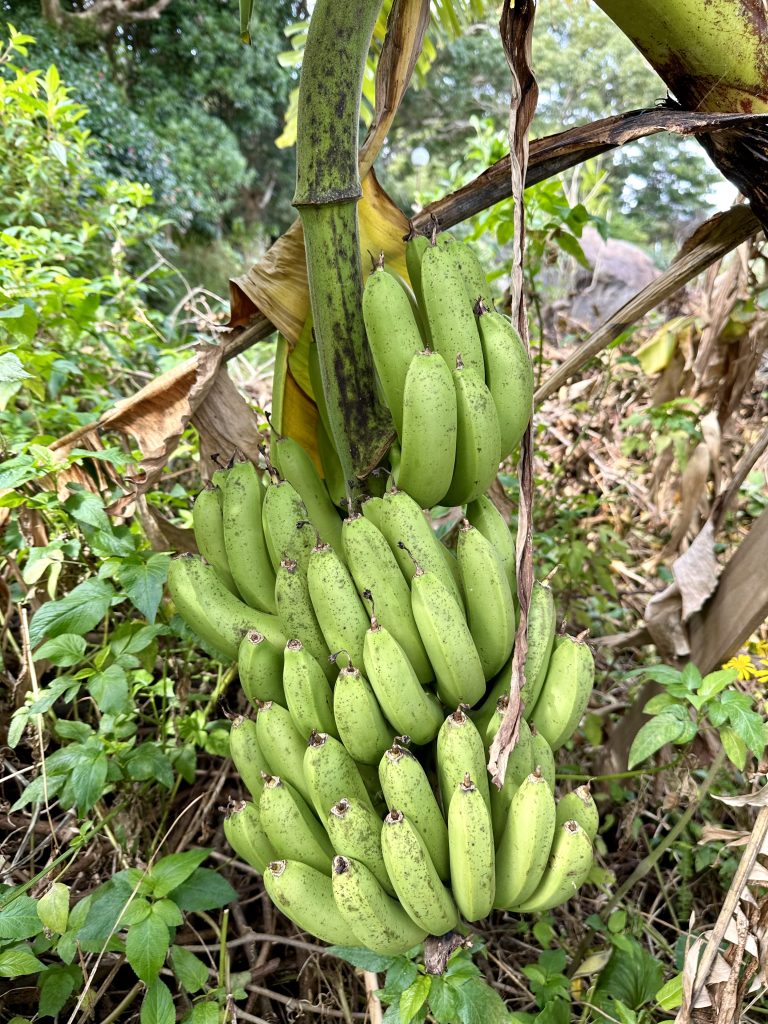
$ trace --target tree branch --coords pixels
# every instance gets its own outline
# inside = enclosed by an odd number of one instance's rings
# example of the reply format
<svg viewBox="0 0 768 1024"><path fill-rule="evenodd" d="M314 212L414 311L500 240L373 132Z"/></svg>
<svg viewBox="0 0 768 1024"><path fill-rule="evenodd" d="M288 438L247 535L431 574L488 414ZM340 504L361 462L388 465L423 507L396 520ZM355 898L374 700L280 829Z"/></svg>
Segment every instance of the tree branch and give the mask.
<svg viewBox="0 0 768 1024"><path fill-rule="evenodd" d="M129 22L156 20L173 0L156 0L148 6L144 6L148 0L95 0L89 8L81 11L67 11L61 8L60 0L41 0L41 12L46 21L58 28L77 33L83 30L89 33L101 36L110 36L118 25Z"/></svg>

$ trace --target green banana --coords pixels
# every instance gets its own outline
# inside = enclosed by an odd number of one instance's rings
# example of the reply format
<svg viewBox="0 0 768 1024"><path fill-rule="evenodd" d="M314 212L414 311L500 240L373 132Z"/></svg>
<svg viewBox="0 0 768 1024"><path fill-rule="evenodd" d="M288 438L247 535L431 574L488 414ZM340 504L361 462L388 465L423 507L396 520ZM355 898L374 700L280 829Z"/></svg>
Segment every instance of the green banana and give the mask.
<svg viewBox="0 0 768 1024"><path fill-rule="evenodd" d="M577 821L569 820L557 829L549 858L542 880L530 896L517 902L508 909L521 913L538 913L557 907L572 897L586 880L592 865L593 857L592 845L585 831Z"/></svg>
<svg viewBox="0 0 768 1024"><path fill-rule="evenodd" d="M307 510L296 489L286 480L278 480L270 483L265 492L262 508L262 523L267 550L275 573L277 573L282 560L296 561L305 572L307 567L310 553L315 541L312 529L298 524L305 524L309 518Z"/></svg>
<svg viewBox="0 0 768 1024"><path fill-rule="evenodd" d="M501 442L501 457L506 458L520 442L531 417L533 406L533 369L529 353L520 336L509 320L502 313L490 312L482 300L477 306L478 324L485 365L485 378L497 412Z"/></svg>
<svg viewBox="0 0 768 1024"><path fill-rule="evenodd" d="M419 833L426 846L439 877L445 882L450 876L448 835L447 826L434 795L430 782L419 760L408 750L396 742L383 756L379 765L379 777L387 806L400 808Z"/></svg>
<svg viewBox="0 0 768 1024"><path fill-rule="evenodd" d="M377 529L381 530L381 511L383 503L383 497L375 496L369 496L361 503L361 511L364 517L374 525Z"/></svg>
<svg viewBox="0 0 768 1024"><path fill-rule="evenodd" d="M425 252L430 246L429 239L424 235L416 234L408 240L405 248L406 258L406 265L409 279L420 308L424 310L424 304L421 283L421 263Z"/></svg>
<svg viewBox="0 0 768 1024"><path fill-rule="evenodd" d="M211 564L224 584L236 597L240 595L229 567L224 539L222 509L222 492L211 484L207 484L204 490L199 493L193 505L193 526L197 548L205 560Z"/></svg>
<svg viewBox="0 0 768 1024"><path fill-rule="evenodd" d="M359 943L379 954L392 956L403 954L423 940L427 933L412 920L398 902L386 893L371 871L362 863L349 857L338 855L333 862L332 887L336 904L341 914L358 938Z"/></svg>
<svg viewBox="0 0 768 1024"><path fill-rule="evenodd" d="M337 508L346 509L348 502L348 489L337 451L321 420L318 420L316 433L317 439L317 448L323 472L324 484L331 500Z"/></svg>
<svg viewBox="0 0 768 1024"><path fill-rule="evenodd" d="M367 613L357 593L354 582L341 556L329 545L323 544L315 547L312 552L307 573L308 588L314 611L325 641L333 655L342 652L335 661L342 667L347 664L361 664L363 659L363 641L369 622Z"/></svg>
<svg viewBox="0 0 768 1024"><path fill-rule="evenodd" d="M483 702L467 712L481 734L485 737L488 726L496 711L499 698L510 693L511 677L512 655L502 668L488 684L485 697Z"/></svg>
<svg viewBox="0 0 768 1024"><path fill-rule="evenodd" d="M415 744L425 744L436 736L441 725L443 716L439 702L430 694L424 691L403 649L391 634L372 616L370 629L365 634L363 648L363 661L366 673L383 713L399 733L409 735ZM393 737L390 733L387 746Z"/></svg>
<svg viewBox="0 0 768 1024"><path fill-rule="evenodd" d="M304 754L303 769L311 801L321 822L325 823L331 807L343 798L355 799L373 811L373 805L361 775L352 757L343 745L328 734L313 732L310 738Z"/></svg>
<svg viewBox="0 0 768 1024"><path fill-rule="evenodd" d="M423 346L420 330L413 313L407 293L395 277L384 271L382 258L376 268L367 278L363 292L362 305L366 331L376 370L387 405L392 415L398 435L401 436L403 415L403 394L406 376L411 359Z"/></svg>
<svg viewBox="0 0 768 1024"><path fill-rule="evenodd" d="M485 680L490 679L503 667L513 648L515 636L515 615L513 598L503 564L491 543L465 519L460 527L457 549L458 564L461 575L469 629L483 669Z"/></svg>
<svg viewBox="0 0 768 1024"><path fill-rule="evenodd" d="M264 886L270 898L280 911L300 928L324 942L346 946L359 947L359 939L341 915L334 900L331 878L310 866L295 860L277 860L271 862L264 873Z"/></svg>
<svg viewBox="0 0 768 1024"><path fill-rule="evenodd" d="M494 304L487 278L480 262L475 253L474 249L465 242L457 240L450 248L450 253L458 266L464 282L467 295L471 308L475 308L478 299L482 299L486 306L492 310Z"/></svg>
<svg viewBox="0 0 768 1024"><path fill-rule="evenodd" d="M281 437L273 442L271 453L273 461L277 466L282 477L291 483L300 496L307 510L309 518L324 542L330 544L337 552L341 554L341 521L339 515L311 458L301 446L291 438Z"/></svg>
<svg viewBox="0 0 768 1024"><path fill-rule="evenodd" d="M395 730L387 723L371 686L355 667L345 667L340 671L333 693L333 710L339 737L355 761L376 765L391 742Z"/></svg>
<svg viewBox="0 0 768 1024"><path fill-rule="evenodd" d="M244 600L256 609L271 613L276 613L274 593L275 576L267 549L262 523L262 511L263 489L256 468L250 461L235 464L229 472L223 499L223 530L228 562L237 587Z"/></svg>
<svg viewBox="0 0 768 1024"><path fill-rule="evenodd" d="M379 621L394 637L403 648L421 683L429 682L434 675L425 651L412 613L410 589L384 536L374 524L362 515L352 514L342 525L342 545L346 562L361 597L373 596L367 602Z"/></svg>
<svg viewBox="0 0 768 1024"><path fill-rule="evenodd" d="M462 916L469 922L481 920L490 914L493 904L495 892L495 870L494 839L490 816L485 801L467 772L450 802L448 820L451 884L452 892Z"/></svg>
<svg viewBox="0 0 768 1024"><path fill-rule="evenodd" d="M304 648L300 640L291 639L286 646L284 657L283 683L285 695L285 702L299 733L307 739L313 730L327 732L338 739L338 735L333 710L333 693L321 666L308 650Z"/></svg>
<svg viewBox="0 0 768 1024"><path fill-rule="evenodd" d="M534 724L531 724L532 747L533 765L538 768L554 794L556 779L556 766L553 751L544 737L536 728Z"/></svg>
<svg viewBox="0 0 768 1024"><path fill-rule="evenodd" d="M268 613L254 610L234 596L219 578L213 568L194 555L180 555L171 561L168 572L168 587L177 610L188 626L221 655L232 660L236 659L243 636L253 630L263 634L270 643L282 649L285 641L278 618Z"/></svg>
<svg viewBox="0 0 768 1024"><path fill-rule="evenodd" d="M454 928L458 922L458 912L450 892L441 881L427 849L417 829L399 809L392 809L384 820L381 839L383 856L387 872L400 902L411 919L420 927L432 935L442 935Z"/></svg>
<svg viewBox="0 0 768 1024"><path fill-rule="evenodd" d="M539 773L533 773L524 780L512 799L506 824L496 851L496 891L494 906L500 909L510 909L528 898L539 886L546 870L555 831L555 801L547 783Z"/></svg>
<svg viewBox="0 0 768 1024"><path fill-rule="evenodd" d="M261 824L258 811L254 804L241 800L230 807L224 820L224 833L228 842L239 858L248 864L262 875L268 863L276 858L276 853Z"/></svg>
<svg viewBox="0 0 768 1024"><path fill-rule="evenodd" d="M250 703L255 706L256 702L273 700L285 704L285 697L283 687L283 652L268 641L260 632L252 630L243 637L238 652L238 671L241 685Z"/></svg>
<svg viewBox="0 0 768 1024"><path fill-rule="evenodd" d="M461 271L450 250L453 246L436 245L426 248L421 261L421 287L428 328L433 348L443 356L449 368L453 368L460 354L467 369L472 370L479 381L484 380L484 367L481 345L472 305L468 299Z"/></svg>
<svg viewBox="0 0 768 1024"><path fill-rule="evenodd" d="M300 640L310 654L317 660L329 681L333 681L337 671L335 666L329 659L330 653L312 605L306 573L293 560L284 560L278 569L275 586L275 594L279 620L286 636Z"/></svg>
<svg viewBox="0 0 768 1024"><path fill-rule="evenodd" d="M485 694L485 677L482 664L461 607L436 572L423 570L419 565L413 576L411 592L413 614L423 643L435 673L437 689L441 701L448 706L460 704L475 705Z"/></svg>
<svg viewBox="0 0 768 1024"><path fill-rule="evenodd" d="M502 514L487 495L482 494L467 505L466 516L470 523L491 543L502 562L513 597L517 594L515 543L510 530Z"/></svg>
<svg viewBox="0 0 768 1024"><path fill-rule="evenodd" d="M535 770L533 755L533 742L530 728L525 720L521 718L517 743L510 754L507 763L504 782L500 789L495 785L489 785L493 827L496 841L500 839L507 821L510 806L516 792L525 779ZM496 713L490 723L486 735L486 746L490 747L508 707L508 698L505 694L499 700Z"/></svg>
<svg viewBox="0 0 768 1024"><path fill-rule="evenodd" d="M568 820L575 820L580 824L590 841L594 841L599 825L599 814L594 800L591 794L589 785L581 785L561 798L556 804L556 827L560 827Z"/></svg>
<svg viewBox="0 0 768 1024"><path fill-rule="evenodd" d="M254 801L258 801L264 786L262 773L269 772L269 765L258 743L256 722L238 715L232 722L230 729L229 740L230 755L238 774Z"/></svg>
<svg viewBox="0 0 768 1024"><path fill-rule="evenodd" d="M454 364L453 374L457 404L456 458L451 483L443 499L445 505L463 505L473 500L486 491L496 477L501 459L501 440L499 422L493 399L481 376L477 375L459 353Z"/></svg>
<svg viewBox="0 0 768 1024"><path fill-rule="evenodd" d="M437 736L436 755L438 779L442 800L444 814L447 818L451 801L459 784L468 771L474 781L490 812L491 808L485 749L482 738L474 724L460 707L446 718Z"/></svg>
<svg viewBox="0 0 768 1024"><path fill-rule="evenodd" d="M334 851L325 830L300 794L292 787L277 776L266 775L259 805L259 814L262 826L269 840L277 852L277 859L299 859L325 874L329 874Z"/></svg>
<svg viewBox="0 0 768 1024"><path fill-rule="evenodd" d="M520 693L520 698L523 703L526 717L530 717L544 682L555 637L555 610L552 592L547 584L534 581L531 595L527 627L528 649L524 669L525 682Z"/></svg>
<svg viewBox="0 0 768 1024"><path fill-rule="evenodd" d="M457 413L456 394L451 371L440 354L427 349L419 352L412 357L404 383L402 425L399 435L401 443L401 455L394 477L397 486L411 495L421 508L431 508L443 499L451 484L456 456Z"/></svg>
<svg viewBox="0 0 768 1024"><path fill-rule="evenodd" d="M436 537L426 517L415 501L406 492L393 489L385 492L380 509L380 529L392 551L406 580L411 582L417 563L425 570L434 571L452 594L459 606L463 608L460 589L446 560L443 546Z"/></svg>
<svg viewBox="0 0 768 1024"><path fill-rule="evenodd" d="M594 681L594 660L587 643L563 634L555 639L545 678L530 718L554 751L558 750L574 732L588 704Z"/></svg>
<svg viewBox="0 0 768 1024"><path fill-rule="evenodd" d="M353 858L364 865L373 874L377 881L391 896L395 893L387 874L381 849L382 820L366 806L354 799L343 798L333 805L327 817L326 826L333 847L338 854Z"/></svg>
<svg viewBox="0 0 768 1024"><path fill-rule="evenodd" d="M311 790L304 776L303 764L306 741L298 731L288 710L274 702L266 702L260 705L256 721L258 745L269 767L269 773L286 779L307 801L311 800Z"/></svg>

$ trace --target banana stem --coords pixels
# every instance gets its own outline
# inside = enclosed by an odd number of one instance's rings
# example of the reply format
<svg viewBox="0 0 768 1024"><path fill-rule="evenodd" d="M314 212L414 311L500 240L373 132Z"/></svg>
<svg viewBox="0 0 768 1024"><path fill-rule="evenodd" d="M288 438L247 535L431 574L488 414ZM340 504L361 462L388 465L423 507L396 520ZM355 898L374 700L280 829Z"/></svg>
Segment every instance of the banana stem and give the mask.
<svg viewBox="0 0 768 1024"><path fill-rule="evenodd" d="M362 316L362 272L356 203L362 195L358 171L359 108L363 74L370 41L382 0L318 0L311 20L301 74L297 128L297 184L293 204L298 208L303 226L314 331L318 349L322 382L331 429L349 491L355 478L362 478L374 468L393 438L392 420L376 393L373 364Z"/></svg>

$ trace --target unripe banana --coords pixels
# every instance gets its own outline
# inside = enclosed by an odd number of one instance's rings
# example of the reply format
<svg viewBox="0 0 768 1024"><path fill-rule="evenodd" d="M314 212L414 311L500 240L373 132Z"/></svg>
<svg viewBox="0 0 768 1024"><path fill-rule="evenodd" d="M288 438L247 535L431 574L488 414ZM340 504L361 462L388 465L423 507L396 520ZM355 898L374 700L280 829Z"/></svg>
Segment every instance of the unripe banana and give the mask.
<svg viewBox="0 0 768 1024"><path fill-rule="evenodd" d="M285 916L291 920L301 929L328 943L355 947L359 946L359 940L340 913L334 900L331 879L310 866L295 860L277 860L270 863L264 873L264 886L271 900Z"/></svg>
<svg viewBox="0 0 768 1024"><path fill-rule="evenodd" d="M262 523L263 488L254 464L247 461L233 466L229 473L223 501L223 530L228 562L239 592L252 607L270 613L276 613L274 593L275 576L266 546Z"/></svg>
<svg viewBox="0 0 768 1024"><path fill-rule="evenodd" d="M307 650L318 662L327 678L331 681L335 678L337 671L335 664L329 660L330 652L326 643L311 601L306 572L302 570L294 560L284 560L278 569L275 587L275 593L278 615L283 631L288 637L299 639Z"/></svg>
<svg viewBox="0 0 768 1024"><path fill-rule="evenodd" d="M333 848L325 830L299 793L292 787L277 776L266 775L259 805L259 814L264 831L277 852L277 859L299 859L325 874L329 874L333 852Z"/></svg>
<svg viewBox="0 0 768 1024"><path fill-rule="evenodd" d="M555 610L552 592L547 584L534 581L531 595L527 627L528 649L524 669L525 683L521 690L520 697L524 705L524 715L530 717L544 682L555 636Z"/></svg>
<svg viewBox="0 0 768 1024"><path fill-rule="evenodd" d="M355 761L376 765L391 742L395 731L385 719L371 685L356 668L347 666L340 671L333 693L333 710L340 739Z"/></svg>
<svg viewBox="0 0 768 1024"><path fill-rule="evenodd" d="M493 309L493 300L488 282L483 268L472 247L466 243L458 240L450 247L450 253L457 264L465 284L465 288L470 305L474 309L479 298L483 300L487 308Z"/></svg>
<svg viewBox="0 0 768 1024"><path fill-rule="evenodd" d="M575 820L581 825L590 841L594 841L599 825L599 816L597 808L588 785L581 785L561 798L556 804L556 827L560 827L568 820Z"/></svg>
<svg viewBox="0 0 768 1024"><path fill-rule="evenodd" d="M457 908L449 891L441 881L427 849L417 829L399 809L392 809L384 820L381 839L385 866L399 900L406 912L417 925L433 935L442 935L454 928L458 922Z"/></svg>
<svg viewBox="0 0 768 1024"><path fill-rule="evenodd" d="M442 702L449 706L460 704L475 705L485 694L485 678L482 665L461 607L436 573L417 567L412 582L411 596L413 613L423 643L435 673L438 693Z"/></svg>
<svg viewBox="0 0 768 1024"><path fill-rule="evenodd" d="M508 456L519 443L531 418L533 403L533 371L530 356L518 333L509 320L502 314L489 311L484 302L475 307L479 314L478 324L485 365L485 378L497 412L501 439L501 458Z"/></svg>
<svg viewBox="0 0 768 1024"><path fill-rule="evenodd" d="M361 511L366 520L370 521L377 529L381 530L381 511L383 503L383 497L374 496L370 496L363 501L361 505Z"/></svg>
<svg viewBox="0 0 768 1024"><path fill-rule="evenodd" d="M592 865L593 857L592 845L585 831L577 821L566 821L557 831L543 878L531 896L509 908L519 913L538 913L557 907L572 897L586 880Z"/></svg>
<svg viewBox="0 0 768 1024"><path fill-rule="evenodd" d="M241 801L236 803L229 809L224 821L224 831L226 839L239 858L263 875L268 863L276 858L276 853L262 826L257 808L252 803Z"/></svg>
<svg viewBox="0 0 768 1024"><path fill-rule="evenodd" d="M258 803L263 787L263 772L269 772L269 764L258 743L257 724L253 720L238 716L232 721L229 737L230 755L238 774L254 800Z"/></svg>
<svg viewBox="0 0 768 1024"><path fill-rule="evenodd" d="M489 915L492 909L495 891L495 871L494 840L490 817L487 806L468 772L463 781L459 784L450 804L448 819L450 858L451 888L460 912L467 921L478 921Z"/></svg>
<svg viewBox="0 0 768 1024"><path fill-rule="evenodd" d="M430 508L440 502L451 485L456 455L456 431L457 417L456 394L451 371L440 354L427 349L413 356L404 382L402 426L400 433L401 451L399 463L393 475L399 489L408 492L422 508Z"/></svg>
<svg viewBox="0 0 768 1024"><path fill-rule="evenodd" d="M332 881L333 891L337 906L342 916L357 936L360 944L382 955L401 955L422 941L426 936L426 931L414 923L399 903L385 892L379 882L364 864L354 859L341 855L334 858Z"/></svg>
<svg viewBox="0 0 768 1024"><path fill-rule="evenodd" d="M457 424L456 457L451 484L443 499L444 505L463 505L473 500L486 491L496 477L501 459L501 442L498 418L492 397L482 378L472 371L460 352L457 357L453 374L457 403Z"/></svg>
<svg viewBox="0 0 768 1024"><path fill-rule="evenodd" d="M325 824L330 808L340 800L345 798L357 800L373 812L373 805L357 766L349 753L339 741L325 733L312 733L304 754L304 775L306 779L311 801L320 820Z"/></svg>
<svg viewBox="0 0 768 1024"><path fill-rule="evenodd" d="M333 805L326 819L326 827L334 849L339 854L350 857L363 864L373 874L377 881L391 896L395 893L386 870L381 849L382 820L366 806L354 799L344 798Z"/></svg>
<svg viewBox="0 0 768 1024"><path fill-rule="evenodd" d="M327 732L338 739L338 735L333 710L333 694L322 668L315 658L304 648L300 640L292 639L286 645L284 659L283 684L285 693L285 702L299 733L306 741L313 730Z"/></svg>
<svg viewBox="0 0 768 1024"><path fill-rule="evenodd" d="M229 467L222 467L217 469L212 473L210 481L213 487L217 489L217 495L220 505L223 504L223 493L225 489L229 471Z"/></svg>
<svg viewBox="0 0 768 1024"><path fill-rule="evenodd" d="M410 589L384 536L372 522L360 515L351 515L344 523L342 529L342 544L346 561L360 596L366 599L368 591L372 596L371 611L375 612L378 621L394 636L405 652L421 683L429 682L434 675L425 651L412 613Z"/></svg>
<svg viewBox="0 0 768 1024"><path fill-rule="evenodd" d="M474 372L477 380L484 381L484 367L481 345L472 305L468 299L460 268L447 247L443 245L434 245L425 250L421 263L421 285L424 306L432 347L441 354L450 368L456 365L457 355L461 354L465 366Z"/></svg>
<svg viewBox="0 0 768 1024"><path fill-rule="evenodd" d="M222 509L222 492L209 483L198 495L193 506L193 525L196 544L201 555L213 566L221 580L236 597L240 595L229 567L224 539Z"/></svg>
<svg viewBox="0 0 768 1024"><path fill-rule="evenodd" d="M502 561L489 541L465 519L459 531L457 555L462 580L468 625L483 668L485 679L490 679L503 667L513 648L515 636L515 615L513 598Z"/></svg>
<svg viewBox="0 0 768 1024"><path fill-rule="evenodd" d="M444 813L447 818L451 801L459 784L468 771L483 798L490 812L491 808L485 751L483 740L474 724L465 713L461 706L446 718L438 734L436 752L438 778Z"/></svg>
<svg viewBox="0 0 768 1024"><path fill-rule="evenodd" d="M500 840L507 821L510 806L517 790L523 782L534 770L536 766L533 757L533 742L530 728L525 720L521 718L517 742L508 758L503 786L499 788L495 785L489 785L493 826L496 842ZM486 746L490 747L508 707L508 698L505 694L499 700L496 713L490 723L486 735Z"/></svg>
<svg viewBox="0 0 768 1024"><path fill-rule="evenodd" d="M262 510L262 522L267 549L275 574L283 560L296 561L305 573L308 563L310 553L315 542L314 532L311 527L298 525L307 522L309 518L307 510L296 489L286 480L280 480L269 484L264 495Z"/></svg>
<svg viewBox="0 0 768 1024"><path fill-rule="evenodd" d="M276 616L250 608L231 593L217 575L213 568L194 555L181 555L171 561L168 572L168 587L177 610L188 626L221 655L231 660L236 659L243 636L253 629L260 632L274 645L281 648L286 641Z"/></svg>
<svg viewBox="0 0 768 1024"><path fill-rule="evenodd" d="M277 465L282 476L291 483L300 496L307 510L309 518L324 542L330 544L337 552L341 553L341 519L330 498L322 480L312 460L305 450L293 438L281 437L272 444L272 459Z"/></svg>
<svg viewBox="0 0 768 1024"><path fill-rule="evenodd" d="M246 634L240 644L238 655L238 671L241 685L250 703L255 706L257 701L274 701L285 704L285 697L283 687L283 652L268 641L262 634L254 630Z"/></svg>
<svg viewBox="0 0 768 1024"><path fill-rule="evenodd" d="M260 706L256 721L258 745L268 765L270 774L277 775L286 780L308 801L312 799L310 786L304 776L303 764L306 741L298 731L287 709L274 702L266 702Z"/></svg>
<svg viewBox="0 0 768 1024"><path fill-rule="evenodd" d="M387 806L400 808L419 833L425 844L441 880L448 881L450 874L448 837L447 826L434 795L430 782L419 760L405 747L395 743L382 757L379 767L379 776Z"/></svg>
<svg viewBox="0 0 768 1024"><path fill-rule="evenodd" d="M511 532L502 514L488 496L483 494L468 504L466 514L468 520L492 545L502 562L513 597L517 594L515 543Z"/></svg>
<svg viewBox="0 0 768 1024"><path fill-rule="evenodd" d="M337 451L321 420L318 420L316 433L317 439L317 448L323 472L324 484L331 500L336 507L341 509L346 510L348 502L348 487Z"/></svg>
<svg viewBox="0 0 768 1024"><path fill-rule="evenodd" d="M485 736L489 724L496 711L499 698L510 693L511 681L512 657L511 655L502 668L488 684L485 697L482 703L467 712L469 716L477 727L481 735Z"/></svg>
<svg viewBox="0 0 768 1024"><path fill-rule="evenodd" d="M336 659L339 666L363 663L363 641L369 622L367 613L357 593L354 582L340 555L329 544L315 546L311 555L307 576L310 598L325 641L332 653L342 652Z"/></svg>
<svg viewBox="0 0 768 1024"><path fill-rule="evenodd" d="M556 778L556 766L553 751L542 734L537 731L535 725L531 724L533 767L540 769L542 775L554 794Z"/></svg>
<svg viewBox="0 0 768 1024"><path fill-rule="evenodd" d="M408 240L405 250L406 254L406 265L409 279L420 308L424 310L424 304L421 283L421 263L425 252L430 246L429 240L426 236L417 234Z"/></svg>
<svg viewBox="0 0 768 1024"><path fill-rule="evenodd" d="M407 293L393 276L385 272L382 264L368 276L364 287L362 305L366 331L379 381L399 435L402 429L403 392L409 364L414 354L422 348L423 344L419 327L414 317Z"/></svg>
<svg viewBox="0 0 768 1024"><path fill-rule="evenodd" d="M530 718L555 752L563 745L576 729L589 701L594 681L594 659L587 644L568 635L556 637L543 684Z"/></svg>
<svg viewBox="0 0 768 1024"><path fill-rule="evenodd" d="M439 703L432 695L424 691L403 649L389 632L372 617L371 628L366 632L363 647L363 657L366 673L383 713L398 733L409 735L415 744L427 743L435 737L441 725L443 716ZM387 745L393 737L391 733Z"/></svg>
<svg viewBox="0 0 768 1024"><path fill-rule="evenodd" d="M555 827L555 805L554 798L545 780L538 773L533 773L524 780L512 799L506 824L496 851L496 890L494 906L501 909L509 909L526 899L540 884L548 863Z"/></svg>
<svg viewBox="0 0 768 1024"><path fill-rule="evenodd" d="M453 595L459 606L463 607L460 589L446 560L443 546L436 537L426 517L418 505L407 493L395 489L385 492L380 511L380 529L391 549L406 580L411 582L417 562L425 571L433 571Z"/></svg>

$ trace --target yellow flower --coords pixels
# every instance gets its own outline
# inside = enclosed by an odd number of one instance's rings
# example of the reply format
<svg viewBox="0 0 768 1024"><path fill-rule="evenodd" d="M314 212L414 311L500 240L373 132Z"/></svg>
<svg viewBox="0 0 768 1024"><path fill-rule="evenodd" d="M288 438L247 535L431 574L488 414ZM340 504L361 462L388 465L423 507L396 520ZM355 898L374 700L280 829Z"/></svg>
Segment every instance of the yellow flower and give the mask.
<svg viewBox="0 0 768 1024"><path fill-rule="evenodd" d="M729 660L723 667L726 669L735 669L739 680L744 681L757 676L757 670L748 654L740 654Z"/></svg>
<svg viewBox="0 0 768 1024"><path fill-rule="evenodd" d="M754 650L758 657L762 659L768 660L768 641L765 640L754 642Z"/></svg>

